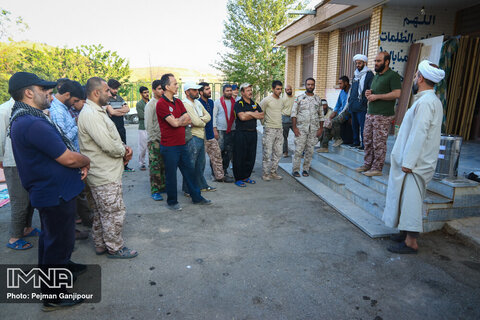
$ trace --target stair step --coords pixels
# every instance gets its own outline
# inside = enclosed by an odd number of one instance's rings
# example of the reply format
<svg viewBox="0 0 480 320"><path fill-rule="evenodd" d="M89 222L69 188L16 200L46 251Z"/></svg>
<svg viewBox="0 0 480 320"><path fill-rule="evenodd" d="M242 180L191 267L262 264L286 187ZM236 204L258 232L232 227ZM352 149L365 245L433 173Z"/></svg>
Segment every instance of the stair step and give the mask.
<svg viewBox="0 0 480 320"><path fill-rule="evenodd" d="M317 180L312 176L308 177L294 178L303 185L335 209L356 226L373 238L384 237L398 233L398 230L386 227L383 222L379 219L356 205L350 201L345 201L345 197L339 193L336 192L324 184ZM280 163L280 167L290 175L292 172L292 163ZM342 179L340 175L336 175L332 178L340 184Z"/></svg>

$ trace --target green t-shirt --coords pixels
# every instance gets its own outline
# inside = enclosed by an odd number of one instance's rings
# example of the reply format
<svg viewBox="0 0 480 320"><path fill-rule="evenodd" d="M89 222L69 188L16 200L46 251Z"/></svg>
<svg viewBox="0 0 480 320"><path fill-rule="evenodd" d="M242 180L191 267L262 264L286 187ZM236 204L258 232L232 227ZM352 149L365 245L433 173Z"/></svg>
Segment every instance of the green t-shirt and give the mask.
<svg viewBox="0 0 480 320"><path fill-rule="evenodd" d="M374 77L371 84L371 88L372 94L386 94L391 92L394 90L401 89L401 79L398 73L390 69L382 74L377 73ZM393 116L395 112L394 108L396 100L377 100L368 103L368 114L376 115Z"/></svg>
<svg viewBox="0 0 480 320"><path fill-rule="evenodd" d="M146 102L142 99L143 100L138 101L136 105L136 109L138 116L139 120L139 124L138 129L141 130L145 130L144 118Z"/></svg>

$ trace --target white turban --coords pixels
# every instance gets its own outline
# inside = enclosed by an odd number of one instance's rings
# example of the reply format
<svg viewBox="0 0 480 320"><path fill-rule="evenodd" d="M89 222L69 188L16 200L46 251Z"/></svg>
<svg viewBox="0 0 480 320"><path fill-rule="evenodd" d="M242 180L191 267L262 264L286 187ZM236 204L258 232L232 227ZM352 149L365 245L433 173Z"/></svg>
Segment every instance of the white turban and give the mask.
<svg viewBox="0 0 480 320"><path fill-rule="evenodd" d="M355 61L360 60L365 62L366 64L368 61L368 59L366 55L360 54L358 54L353 57L353 61Z"/></svg>
<svg viewBox="0 0 480 320"><path fill-rule="evenodd" d="M434 63L427 60L424 60L419 64L418 69L424 78L436 83L440 82L445 76L445 74L444 70L443 70L430 65Z"/></svg>

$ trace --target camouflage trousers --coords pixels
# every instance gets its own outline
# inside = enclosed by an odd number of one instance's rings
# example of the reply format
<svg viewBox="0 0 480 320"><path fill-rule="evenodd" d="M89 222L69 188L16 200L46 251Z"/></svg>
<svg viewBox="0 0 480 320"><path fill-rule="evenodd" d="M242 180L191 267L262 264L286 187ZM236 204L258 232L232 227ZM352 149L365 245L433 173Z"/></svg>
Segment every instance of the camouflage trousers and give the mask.
<svg viewBox="0 0 480 320"><path fill-rule="evenodd" d="M272 173L276 173L278 168L278 164L282 156L283 148L283 128L271 128L265 127L264 130L262 139L263 151L263 159L262 163L264 175L269 175Z"/></svg>
<svg viewBox="0 0 480 320"><path fill-rule="evenodd" d="M341 124L342 124L348 120L348 118L347 120L349 114L347 112L343 112L338 115L332 119L331 124L332 124L331 128L326 128L324 127L322 135L319 139L321 142L321 147L324 148L328 148L328 144L332 137L335 141L336 140L341 138Z"/></svg>
<svg viewBox="0 0 480 320"><path fill-rule="evenodd" d="M107 249L111 252L115 252L121 249L124 245L122 234L126 210L123 202L122 187L122 183L109 183L101 186L90 186L90 192L88 196L93 213L92 234L93 240L96 248L101 249Z"/></svg>
<svg viewBox="0 0 480 320"><path fill-rule="evenodd" d="M160 152L160 143L158 140L153 142L148 142L149 161L150 179L151 190L151 194L159 193L165 190L165 167L164 163L163 158Z"/></svg>
<svg viewBox="0 0 480 320"><path fill-rule="evenodd" d="M215 179L219 180L224 178L223 161L218 141L214 138L209 140L205 140L205 145L206 153L207 153L209 157L213 175L214 175Z"/></svg>
<svg viewBox="0 0 480 320"><path fill-rule="evenodd" d="M364 166L371 169L371 170L382 171L387 150L387 143L389 129L394 116L372 115L367 113L364 128L364 150L365 154L364 159Z"/></svg>
<svg viewBox="0 0 480 320"><path fill-rule="evenodd" d="M294 141L295 145L295 152L293 161L293 165L292 172L300 171L300 167L302 154L304 158L303 170L309 171L311 162L313 157L314 147L318 143L317 133L317 129L311 126L307 127L309 128L298 127L301 136L295 137Z"/></svg>

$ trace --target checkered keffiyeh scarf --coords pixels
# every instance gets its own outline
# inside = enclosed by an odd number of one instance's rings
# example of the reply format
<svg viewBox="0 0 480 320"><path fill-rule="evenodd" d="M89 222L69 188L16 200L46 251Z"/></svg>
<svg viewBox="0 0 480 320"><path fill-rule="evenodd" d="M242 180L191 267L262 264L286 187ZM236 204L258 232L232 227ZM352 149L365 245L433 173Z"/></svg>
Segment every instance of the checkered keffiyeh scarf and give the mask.
<svg viewBox="0 0 480 320"><path fill-rule="evenodd" d="M34 108L27 104L20 101L16 101L14 105L12 110L12 114L10 120L10 125L8 131L8 136L10 136L10 132L12 123L18 118L25 115L29 115L40 118L44 119L54 128L58 131L63 141L68 149L76 152L76 148L72 142L65 134L61 128L39 109Z"/></svg>

